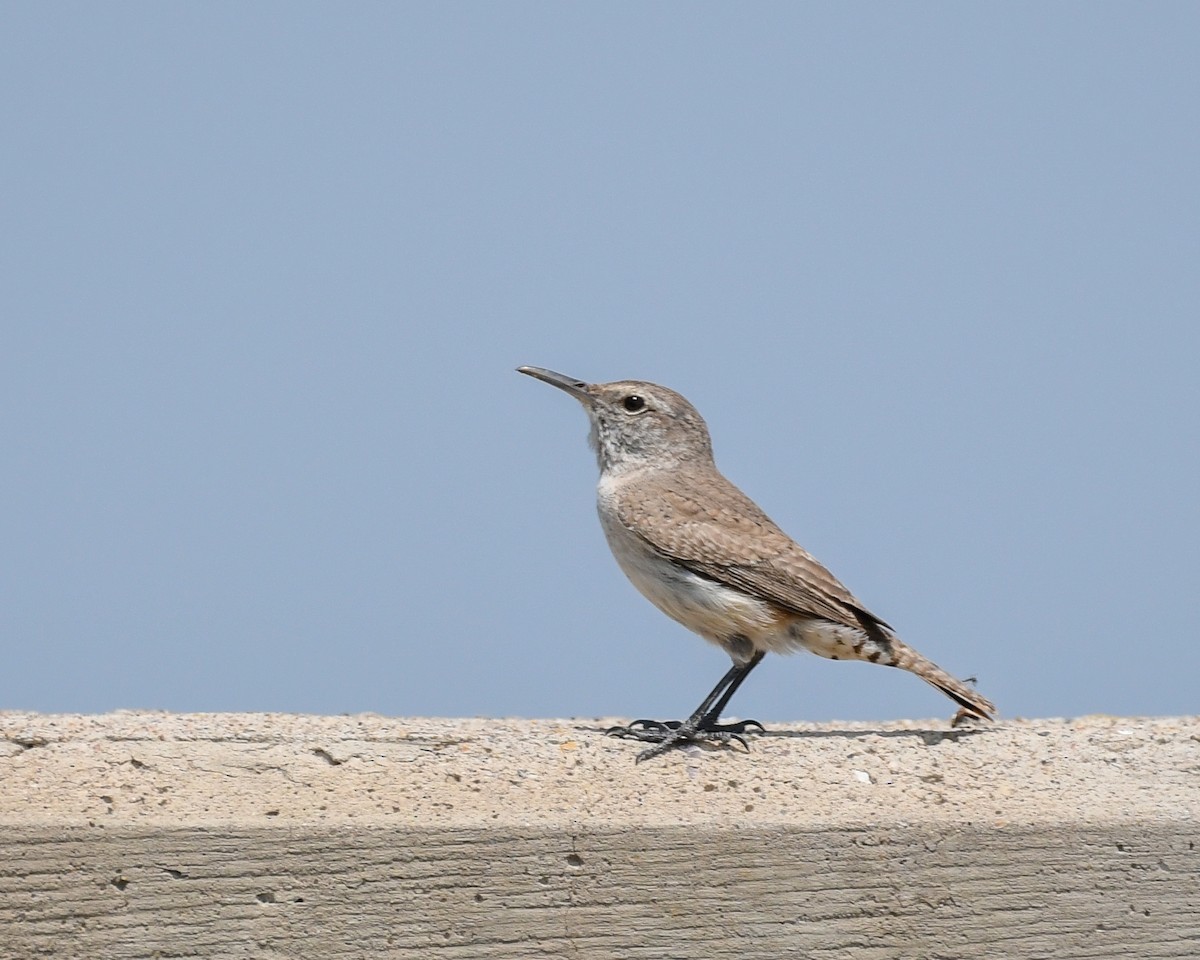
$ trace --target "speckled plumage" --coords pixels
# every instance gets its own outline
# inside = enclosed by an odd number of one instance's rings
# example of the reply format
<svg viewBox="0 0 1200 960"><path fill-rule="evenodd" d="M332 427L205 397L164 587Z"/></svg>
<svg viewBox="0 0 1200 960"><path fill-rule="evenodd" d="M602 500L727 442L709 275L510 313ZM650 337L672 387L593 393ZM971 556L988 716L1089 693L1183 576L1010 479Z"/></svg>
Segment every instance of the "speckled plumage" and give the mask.
<svg viewBox="0 0 1200 960"><path fill-rule="evenodd" d="M802 648L832 659L857 659L908 669L958 702L964 715L991 719L994 705L905 644L818 561L780 529L764 512L716 469L706 423L692 405L676 391L640 380L591 385L534 367L520 370L565 390L582 402L591 422L590 439L600 466L597 505L606 538L620 566L636 587L662 611L727 652L748 673L765 652L787 653Z"/></svg>

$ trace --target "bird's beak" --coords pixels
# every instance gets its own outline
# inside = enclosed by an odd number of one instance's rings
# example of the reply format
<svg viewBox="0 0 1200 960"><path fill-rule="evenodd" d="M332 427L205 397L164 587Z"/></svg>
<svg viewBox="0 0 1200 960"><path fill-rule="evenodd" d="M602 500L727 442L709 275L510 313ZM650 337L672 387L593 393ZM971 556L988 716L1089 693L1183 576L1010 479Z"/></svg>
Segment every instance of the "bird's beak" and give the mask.
<svg viewBox="0 0 1200 960"><path fill-rule="evenodd" d="M590 405L594 399L588 391L587 383L547 369L530 366L522 366L517 368L518 372L531 376L561 389L586 404Z"/></svg>

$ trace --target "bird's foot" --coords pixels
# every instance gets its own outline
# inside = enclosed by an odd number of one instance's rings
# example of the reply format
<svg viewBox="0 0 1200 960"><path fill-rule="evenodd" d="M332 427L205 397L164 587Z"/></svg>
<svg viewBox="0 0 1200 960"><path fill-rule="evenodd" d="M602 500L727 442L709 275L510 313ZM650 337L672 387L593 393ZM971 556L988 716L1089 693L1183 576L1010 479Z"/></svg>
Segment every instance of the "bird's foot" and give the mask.
<svg viewBox="0 0 1200 960"><path fill-rule="evenodd" d="M721 743L738 742L749 753L749 745L744 735L752 731L765 733L765 728L757 720L745 720L734 723L723 723L694 721L690 717L688 721L662 721L638 719L625 726L615 726L605 731L607 735L637 740L654 745L637 755L636 762L641 762L663 754L672 749L695 743Z"/></svg>
<svg viewBox="0 0 1200 960"><path fill-rule="evenodd" d="M643 719L638 719L625 726L614 726L605 731L607 735L632 737L638 739L659 739L662 733L680 730L689 722L676 720L662 721ZM752 731L765 734L765 728L758 720L748 719L730 723L720 723L711 718L707 723L703 721L695 725L698 732L745 734ZM644 736L647 732L651 736Z"/></svg>

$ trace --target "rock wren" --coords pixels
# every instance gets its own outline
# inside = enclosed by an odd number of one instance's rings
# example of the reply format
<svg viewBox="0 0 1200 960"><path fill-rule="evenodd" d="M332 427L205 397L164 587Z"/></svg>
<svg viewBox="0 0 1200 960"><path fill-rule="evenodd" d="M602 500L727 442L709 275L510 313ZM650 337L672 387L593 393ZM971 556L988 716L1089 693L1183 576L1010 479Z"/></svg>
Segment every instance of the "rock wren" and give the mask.
<svg viewBox="0 0 1200 960"><path fill-rule="evenodd" d="M755 720L723 725L719 719L730 698L767 652L790 653L802 648L829 659L862 660L910 670L960 705L959 718L993 719L995 705L902 642L889 625L874 615L821 564L775 525L764 512L716 469L706 422L683 396L667 388L640 380L591 384L542 368L523 366L517 370L559 388L582 402L591 424L589 439L599 462L598 512L607 541L620 567L637 589L663 612L729 654L734 664L686 721L639 720L607 732L653 744L638 755L639 762L691 742L739 740L751 725L763 729Z"/></svg>

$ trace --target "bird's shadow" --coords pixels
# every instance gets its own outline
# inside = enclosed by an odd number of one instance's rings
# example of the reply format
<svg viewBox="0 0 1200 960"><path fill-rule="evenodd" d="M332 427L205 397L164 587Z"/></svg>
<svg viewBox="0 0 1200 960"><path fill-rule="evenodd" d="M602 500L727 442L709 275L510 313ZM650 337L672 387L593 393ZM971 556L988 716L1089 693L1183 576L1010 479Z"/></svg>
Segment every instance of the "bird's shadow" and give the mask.
<svg viewBox="0 0 1200 960"><path fill-rule="evenodd" d="M764 738L818 739L827 738L860 739L869 736L887 738L919 738L927 745L931 746L946 742L954 743L966 738L988 733L987 728L963 728L952 729L915 729L893 730L864 729L804 730L769 729L758 735Z"/></svg>

